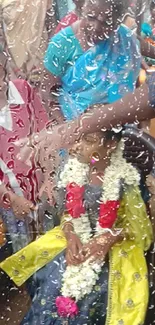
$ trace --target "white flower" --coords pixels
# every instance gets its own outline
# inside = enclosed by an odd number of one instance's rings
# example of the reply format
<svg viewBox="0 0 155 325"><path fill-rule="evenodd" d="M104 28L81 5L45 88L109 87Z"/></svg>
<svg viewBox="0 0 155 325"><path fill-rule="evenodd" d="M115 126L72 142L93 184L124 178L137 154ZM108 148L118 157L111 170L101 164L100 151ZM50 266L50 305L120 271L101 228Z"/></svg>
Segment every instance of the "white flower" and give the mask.
<svg viewBox="0 0 155 325"><path fill-rule="evenodd" d="M67 164L65 165L63 170L60 174L60 180L58 183L58 187L65 187L69 184L73 182L76 182L77 185L82 186L88 182L89 165L81 163L76 159L78 158L72 158L70 159L69 159Z"/></svg>
<svg viewBox="0 0 155 325"><path fill-rule="evenodd" d="M63 276L63 281L62 292L63 296L67 296L75 298L76 301L83 299L84 296L87 295L92 292L94 286L99 277L99 273L101 272L102 265L98 265L95 263L91 264L90 261L87 261L82 264L77 267L78 266L68 266Z"/></svg>
<svg viewBox="0 0 155 325"><path fill-rule="evenodd" d="M103 178L103 186L102 184L103 191L101 201L105 203L110 200L119 200L120 196L121 185L122 183L127 186L135 186L139 185L140 180L140 176L137 170L129 163L123 158L123 153L124 143L121 141L116 150L111 157L111 162L110 166L106 168ZM81 300L86 295L92 292L94 286L99 277L102 267L103 263L99 262L93 263L89 260L77 266L67 266L66 270L63 275L62 294L66 297L73 297L77 301ZM64 169L60 175L59 187L66 187L70 183L74 182L80 186L85 185L88 181L89 167L85 164L80 163L76 158L71 158L65 166ZM74 230L79 237L82 243L86 243L90 240L91 236L91 228L89 218L87 213L80 216L80 218L71 218L74 228ZM104 229L97 223L95 236L110 231L112 232L112 229Z"/></svg>
<svg viewBox="0 0 155 325"><path fill-rule="evenodd" d="M89 219L87 214L82 214L80 218L72 218L72 222L73 224L74 230L80 239L82 243L87 243L91 237L91 228Z"/></svg>

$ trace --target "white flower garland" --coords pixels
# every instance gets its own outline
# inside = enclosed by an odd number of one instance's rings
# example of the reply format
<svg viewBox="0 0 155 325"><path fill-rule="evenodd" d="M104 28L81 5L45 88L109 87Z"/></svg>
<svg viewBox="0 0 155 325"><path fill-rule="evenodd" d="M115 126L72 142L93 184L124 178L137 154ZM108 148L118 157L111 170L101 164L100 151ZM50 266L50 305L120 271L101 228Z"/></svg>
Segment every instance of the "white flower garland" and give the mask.
<svg viewBox="0 0 155 325"><path fill-rule="evenodd" d="M77 185L82 186L87 183L88 183L89 167L87 164L81 163L76 159L78 158L70 158L67 163L66 165L65 163L64 169L60 174L60 180L58 184L58 188L65 187L72 182L76 182Z"/></svg>
<svg viewBox="0 0 155 325"><path fill-rule="evenodd" d="M137 170L129 163L123 158L123 147L121 142L116 150L111 157L111 162L110 166L106 168L103 178L103 193L101 199L102 202L113 201L118 200L120 196L120 187L121 183L131 186L131 185L138 186L140 181L140 176ZM100 264L96 263L91 263L89 259L85 262L77 266L67 266L66 270L63 275L62 295L65 297L73 297L77 301L81 300L85 296L92 292L94 286L99 277L100 272L102 267L104 263ZM65 166L63 171L60 175L59 187L65 187L69 184L75 182L77 185L82 186L88 183L89 168L88 165L80 163L76 158L71 158ZM91 235L91 229L89 219L86 213L77 219L71 218L74 228L75 233L76 233L84 244L90 241ZM96 236L106 231L102 228L97 224L96 231Z"/></svg>
<svg viewBox="0 0 155 325"><path fill-rule="evenodd" d="M92 231L91 229L90 222L88 218L88 215L86 214L84 214L79 217L81 218L72 218L72 223L74 228L77 235L80 239L83 244L87 243L90 240L91 236L91 231Z"/></svg>
<svg viewBox="0 0 155 325"><path fill-rule="evenodd" d="M61 291L63 296L75 298L76 302L77 301L81 300L84 296L89 294L91 293L94 286L99 278L99 275L101 271L102 266L100 263L100 265L96 263L92 263L88 260L85 262L77 266L69 266L67 267L65 272L63 275L63 284L62 289Z"/></svg>

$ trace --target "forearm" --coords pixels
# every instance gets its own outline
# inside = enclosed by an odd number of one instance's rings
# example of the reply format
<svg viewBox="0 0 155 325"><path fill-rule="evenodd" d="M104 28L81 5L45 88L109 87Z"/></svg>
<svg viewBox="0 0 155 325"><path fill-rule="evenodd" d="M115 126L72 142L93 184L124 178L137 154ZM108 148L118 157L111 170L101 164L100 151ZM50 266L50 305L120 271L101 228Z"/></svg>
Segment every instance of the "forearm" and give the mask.
<svg viewBox="0 0 155 325"><path fill-rule="evenodd" d="M65 131L67 134L67 140L68 138L71 145L77 139L84 133L85 134L91 132L95 132L103 128L109 129L118 125L122 125L127 123L131 123L135 121L142 121L154 118L155 116L155 110L149 105L148 94L148 87L146 83L132 93L127 94L124 98L112 104L103 105L101 104L90 107L89 112L85 113L78 119L74 121L67 123L63 129L62 127L62 131L65 135Z"/></svg>
<svg viewBox="0 0 155 325"><path fill-rule="evenodd" d="M107 252L117 243L122 241L124 238L123 232L118 234L116 232L112 234L113 233L109 232L108 233L100 235L101 236L97 237L97 243L99 244L107 247Z"/></svg>
<svg viewBox="0 0 155 325"><path fill-rule="evenodd" d="M71 240L70 239L70 235L74 232L74 228L71 222L68 222L64 223L63 227L63 231L65 235L67 241Z"/></svg>

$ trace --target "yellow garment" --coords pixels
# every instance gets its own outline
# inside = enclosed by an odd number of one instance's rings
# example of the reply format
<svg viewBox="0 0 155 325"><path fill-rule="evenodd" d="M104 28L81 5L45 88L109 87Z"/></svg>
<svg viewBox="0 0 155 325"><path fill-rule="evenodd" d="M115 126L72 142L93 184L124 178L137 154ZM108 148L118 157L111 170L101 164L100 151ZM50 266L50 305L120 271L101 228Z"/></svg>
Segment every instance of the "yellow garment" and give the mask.
<svg viewBox="0 0 155 325"><path fill-rule="evenodd" d="M37 271L44 266L54 258L58 254L65 249L66 245L66 240L62 231L59 226L48 232L34 242L31 243L15 254L10 257L0 264L0 268L2 268L9 276L14 282L17 286L21 286L27 279Z"/></svg>
<svg viewBox="0 0 155 325"><path fill-rule="evenodd" d="M148 304L148 300L149 292L148 288L147 267L143 252L141 248L137 247L134 242L130 241L125 241L119 246L115 246L111 251L109 262L110 266L108 296L108 303L106 325L139 325L144 323L144 321Z"/></svg>
<svg viewBox="0 0 155 325"><path fill-rule="evenodd" d="M139 188L135 188L125 193L118 213L118 220L116 226L124 229L130 240L125 240L119 244L116 245L112 248L109 261L110 267L109 281L108 302L107 316L106 325L139 325L144 323L148 302L149 291L148 286L147 267L144 255L144 251L148 250L153 239L152 226L146 212L146 208L140 193Z"/></svg>
<svg viewBox="0 0 155 325"><path fill-rule="evenodd" d="M45 26L45 19L47 11L52 5L52 0L32 0L34 1L26 0L1 0L2 14L4 26L5 35L9 51L15 63L18 68L25 68L28 73L33 67L38 65L42 59L47 46L48 40L47 32Z"/></svg>
<svg viewBox="0 0 155 325"><path fill-rule="evenodd" d="M125 230L129 237L130 238L114 246L111 251L109 261L110 266L109 279L108 302L106 325L138 325L143 324L146 312L148 301L148 291L147 268L143 250L148 250L152 240L152 229L150 221L147 215L145 206L142 200L139 189L136 188L124 194L118 214L118 220L116 226ZM0 264L0 266L12 279L17 285L21 285L23 283L34 273L50 261L66 247L66 242L59 227L57 227L23 249Z"/></svg>

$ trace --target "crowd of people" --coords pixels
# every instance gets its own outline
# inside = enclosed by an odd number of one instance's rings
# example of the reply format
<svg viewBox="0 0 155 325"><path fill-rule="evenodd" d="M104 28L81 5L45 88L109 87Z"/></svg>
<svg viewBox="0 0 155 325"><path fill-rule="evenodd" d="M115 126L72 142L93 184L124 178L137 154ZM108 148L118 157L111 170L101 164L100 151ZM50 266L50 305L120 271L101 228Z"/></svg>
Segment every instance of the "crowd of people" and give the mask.
<svg viewBox="0 0 155 325"><path fill-rule="evenodd" d="M75 9L60 20L57 26L53 14L55 7L51 0L30 1L0 0L0 7L0 166L0 243L1 247L11 241L10 257L1 262L0 267L19 287L25 283L32 302L30 308L20 324L25 325L46 324L95 325L137 325L144 324L149 302L149 272L145 256L153 241L154 227L153 221L154 217L154 139L144 131L142 122L155 118L155 73L152 66L155 59L154 34L154 20L155 0L150 1L151 24L142 23L147 1L111 0L74 0ZM147 80L140 78L142 68ZM149 201L151 208L148 214Z"/></svg>

